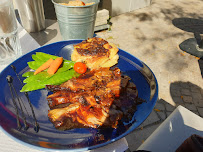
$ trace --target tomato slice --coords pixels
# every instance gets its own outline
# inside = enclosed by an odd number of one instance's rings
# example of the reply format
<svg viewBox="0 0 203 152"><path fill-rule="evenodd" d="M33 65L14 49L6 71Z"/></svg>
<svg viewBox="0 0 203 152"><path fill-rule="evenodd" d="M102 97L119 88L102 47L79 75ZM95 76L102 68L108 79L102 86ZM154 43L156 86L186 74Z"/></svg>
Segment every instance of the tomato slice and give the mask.
<svg viewBox="0 0 203 152"><path fill-rule="evenodd" d="M82 74L86 72L87 71L87 67L86 64L85 64L81 62L76 62L74 65L74 70L78 73Z"/></svg>

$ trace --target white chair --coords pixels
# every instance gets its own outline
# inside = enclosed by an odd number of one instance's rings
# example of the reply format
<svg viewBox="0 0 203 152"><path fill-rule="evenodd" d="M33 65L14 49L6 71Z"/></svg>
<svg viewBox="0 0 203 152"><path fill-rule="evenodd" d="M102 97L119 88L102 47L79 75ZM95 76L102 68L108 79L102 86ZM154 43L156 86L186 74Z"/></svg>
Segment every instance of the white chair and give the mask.
<svg viewBox="0 0 203 152"><path fill-rule="evenodd" d="M202 118L185 108L181 106L178 106L173 112L147 139L138 149L139 150L144 150L152 152L175 152L178 147L189 137L193 134L196 134L202 137L203 137L203 118Z"/></svg>

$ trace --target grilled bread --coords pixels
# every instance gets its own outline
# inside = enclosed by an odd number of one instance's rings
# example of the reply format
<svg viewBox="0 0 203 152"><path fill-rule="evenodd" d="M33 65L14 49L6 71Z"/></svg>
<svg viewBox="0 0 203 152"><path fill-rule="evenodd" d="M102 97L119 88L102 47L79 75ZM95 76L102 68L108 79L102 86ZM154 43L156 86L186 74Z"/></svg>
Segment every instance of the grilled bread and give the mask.
<svg viewBox="0 0 203 152"><path fill-rule="evenodd" d="M81 42L81 43L74 45L74 50L71 56L71 60L73 61L80 62L84 62L87 66L87 67L91 69L95 69L101 67L110 67L114 65L118 62L119 57L117 53L118 52L118 48L113 44L108 43L108 42L101 38L95 37L94 38L90 38Z"/></svg>

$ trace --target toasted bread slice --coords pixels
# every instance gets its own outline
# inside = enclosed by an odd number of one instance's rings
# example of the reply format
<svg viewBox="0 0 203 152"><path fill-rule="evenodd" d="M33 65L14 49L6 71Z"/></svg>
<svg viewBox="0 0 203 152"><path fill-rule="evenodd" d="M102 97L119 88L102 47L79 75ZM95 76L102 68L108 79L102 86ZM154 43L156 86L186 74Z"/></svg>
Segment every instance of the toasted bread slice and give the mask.
<svg viewBox="0 0 203 152"><path fill-rule="evenodd" d="M87 66L87 67L91 69L95 69L101 67L110 67L116 64L118 61L119 55L118 57L117 51L118 53L118 48L113 44L108 43L108 42L101 38L94 37L83 41L80 43L76 45L74 45L74 50L71 56L72 61L80 62L84 62Z"/></svg>

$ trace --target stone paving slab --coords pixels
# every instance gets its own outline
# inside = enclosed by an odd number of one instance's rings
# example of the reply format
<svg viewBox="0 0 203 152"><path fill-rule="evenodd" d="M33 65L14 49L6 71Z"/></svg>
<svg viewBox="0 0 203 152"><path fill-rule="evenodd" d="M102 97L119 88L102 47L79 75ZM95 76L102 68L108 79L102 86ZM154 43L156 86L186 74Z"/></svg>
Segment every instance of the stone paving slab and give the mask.
<svg viewBox="0 0 203 152"><path fill-rule="evenodd" d="M131 151L135 151L142 143L144 143L145 140L155 131L158 126L159 128L160 123L156 124L155 124L150 127L144 128L146 129L141 129L137 130L130 134L126 136L127 142L128 140L128 145Z"/></svg>
<svg viewBox="0 0 203 152"><path fill-rule="evenodd" d="M158 100L154 108L154 109L147 119L134 131L126 137L127 141L128 141L129 147L131 151L135 151L151 134L169 115L173 112L178 105L176 106L172 106L162 99L161 99L159 100ZM193 104L191 104L185 103L183 106L187 108L187 109L200 116L203 117L203 108L201 107L197 107Z"/></svg>
<svg viewBox="0 0 203 152"><path fill-rule="evenodd" d="M194 37L192 33L179 29L172 24L172 20L176 18L181 18L185 17L189 18L202 19L203 12L197 11L202 9L203 5L201 0L192 1L194 0L178 0L180 1L172 0L153 0L151 6L128 13L123 14L112 18L111 21L113 24L110 31L105 31L98 33L99 36L116 45L120 48L132 54L147 64L154 73L158 81L159 87L159 99L156 104L153 111L147 119L142 123L140 127L126 137L131 151L135 151L142 143L174 110L178 105L182 105L199 116L203 117L203 79L202 75L203 67L203 60L189 54L183 51L179 48L179 44L180 44L187 39Z"/></svg>
<svg viewBox="0 0 203 152"><path fill-rule="evenodd" d="M198 112L201 117L203 117L203 107L197 107Z"/></svg>
<svg viewBox="0 0 203 152"><path fill-rule="evenodd" d="M160 121L160 119L155 111L152 111L148 118L149 119L147 119L137 128L142 128L154 123Z"/></svg>

